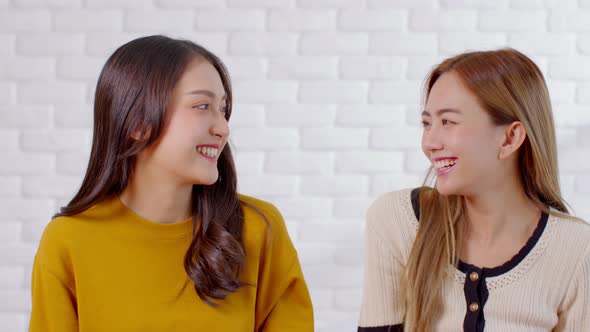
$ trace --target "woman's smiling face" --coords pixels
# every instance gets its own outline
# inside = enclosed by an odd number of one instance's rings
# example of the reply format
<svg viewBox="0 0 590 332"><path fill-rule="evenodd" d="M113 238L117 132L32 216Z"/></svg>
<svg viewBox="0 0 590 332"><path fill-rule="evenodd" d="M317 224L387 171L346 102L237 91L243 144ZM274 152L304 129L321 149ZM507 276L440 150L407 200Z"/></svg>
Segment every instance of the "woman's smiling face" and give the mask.
<svg viewBox="0 0 590 332"><path fill-rule="evenodd" d="M476 96L466 88L458 75L451 71L441 75L432 87L422 117L423 125L422 148L425 155L429 159L437 174L436 187L438 191L445 195L469 195L487 188L498 180L496 173L499 161L498 156L504 133L504 127L495 125L487 112L481 107Z"/></svg>
<svg viewBox="0 0 590 332"><path fill-rule="evenodd" d="M186 184L200 184L209 185L216 182L219 175L217 165L218 159L227 142L229 133L228 122L226 118L226 93L220 76L216 69L207 61L201 58L197 58L190 63L171 94L166 115L165 124L159 138L145 150L149 155L150 168L156 167L160 171L171 176L171 180Z"/></svg>

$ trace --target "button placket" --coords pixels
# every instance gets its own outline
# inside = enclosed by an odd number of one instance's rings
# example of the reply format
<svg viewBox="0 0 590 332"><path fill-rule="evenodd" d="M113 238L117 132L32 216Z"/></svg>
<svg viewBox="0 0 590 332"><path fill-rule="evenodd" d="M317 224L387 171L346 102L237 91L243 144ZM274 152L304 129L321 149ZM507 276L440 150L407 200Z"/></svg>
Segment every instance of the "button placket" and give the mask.
<svg viewBox="0 0 590 332"><path fill-rule="evenodd" d="M466 312L464 320L464 331L480 331L480 328L484 326L481 322L483 319L483 306L487 299L487 295L482 293L482 289L486 289L484 271L473 267L471 267L465 271L466 275L465 274L464 290L466 305Z"/></svg>
<svg viewBox="0 0 590 332"><path fill-rule="evenodd" d="M480 307L481 298L478 290L480 281L480 273L475 270L469 273L467 278L465 287L471 290L469 293L470 296L466 299L468 304L468 313L475 314L479 311Z"/></svg>

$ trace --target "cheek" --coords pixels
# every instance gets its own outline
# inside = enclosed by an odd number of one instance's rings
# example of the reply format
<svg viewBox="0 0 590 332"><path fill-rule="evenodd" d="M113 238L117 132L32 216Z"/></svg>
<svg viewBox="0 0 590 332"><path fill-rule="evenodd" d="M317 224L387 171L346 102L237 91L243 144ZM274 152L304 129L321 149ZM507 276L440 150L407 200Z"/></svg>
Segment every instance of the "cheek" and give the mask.
<svg viewBox="0 0 590 332"><path fill-rule="evenodd" d="M198 142L192 134L190 129L186 128L186 124L180 124L176 126L171 126L162 139L162 143L159 149L163 157L174 163L174 161L179 162L193 157L192 152L195 151Z"/></svg>
<svg viewBox="0 0 590 332"><path fill-rule="evenodd" d="M181 126L171 126L167 132L166 132L164 137L163 138L163 142L165 142L166 147L172 149L176 150L183 146L185 143L186 145L186 139L183 140L183 130ZM183 145L183 141L185 142Z"/></svg>
<svg viewBox="0 0 590 332"><path fill-rule="evenodd" d="M463 156L468 158L475 168L482 169L487 169L494 168L496 164L498 151L493 138L484 130L471 130L461 137L461 140L456 143L462 147L460 151Z"/></svg>
<svg viewBox="0 0 590 332"><path fill-rule="evenodd" d="M482 139L480 133L472 128L461 127L457 127L452 130L448 131L446 137L446 145L450 148L452 152L459 153L467 153L471 154L475 150L477 150L481 143Z"/></svg>
<svg viewBox="0 0 590 332"><path fill-rule="evenodd" d="M172 122L170 127L170 131L176 143L181 147L185 147L188 145L193 146L193 147L199 143L197 139L201 134L202 136L201 130L202 131L201 127L202 121L198 121L195 116L185 116L183 117L179 117Z"/></svg>
<svg viewBox="0 0 590 332"><path fill-rule="evenodd" d="M425 139L426 131L424 130L422 131L421 142L421 147L424 154L425 154L428 159L429 157L429 155L428 150L425 144Z"/></svg>

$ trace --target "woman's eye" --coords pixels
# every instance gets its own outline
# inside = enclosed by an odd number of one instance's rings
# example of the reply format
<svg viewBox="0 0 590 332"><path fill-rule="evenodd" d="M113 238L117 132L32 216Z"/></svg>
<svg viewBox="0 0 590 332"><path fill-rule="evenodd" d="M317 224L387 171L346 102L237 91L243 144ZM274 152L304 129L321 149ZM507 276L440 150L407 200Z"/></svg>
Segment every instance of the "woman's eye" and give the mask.
<svg viewBox="0 0 590 332"><path fill-rule="evenodd" d="M422 123L423 127L427 127L431 124L427 121L423 120Z"/></svg>
<svg viewBox="0 0 590 332"><path fill-rule="evenodd" d="M453 123L451 121L444 119L443 118L442 123L443 125L447 125Z"/></svg>
<svg viewBox="0 0 590 332"><path fill-rule="evenodd" d="M198 108L202 110L206 110L209 109L209 104L200 104L192 107L194 108Z"/></svg>

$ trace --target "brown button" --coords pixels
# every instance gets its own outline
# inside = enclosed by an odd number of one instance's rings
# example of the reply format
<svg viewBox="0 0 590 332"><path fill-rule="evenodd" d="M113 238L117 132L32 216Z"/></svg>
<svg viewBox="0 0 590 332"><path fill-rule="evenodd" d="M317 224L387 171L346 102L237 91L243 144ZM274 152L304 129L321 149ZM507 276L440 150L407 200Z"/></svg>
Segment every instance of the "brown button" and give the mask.
<svg viewBox="0 0 590 332"><path fill-rule="evenodd" d="M472 272L469 276L470 280L473 282L474 282L478 281L479 277L479 274L476 272Z"/></svg>
<svg viewBox="0 0 590 332"><path fill-rule="evenodd" d="M470 304L469 309L472 312L477 312L479 308L479 307L478 303L474 302Z"/></svg>

